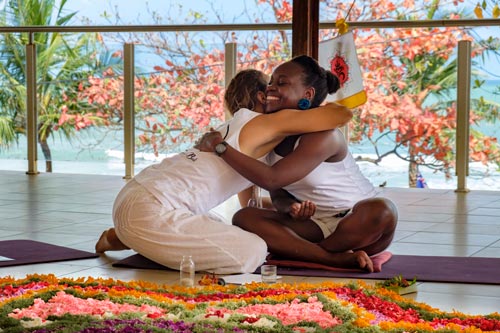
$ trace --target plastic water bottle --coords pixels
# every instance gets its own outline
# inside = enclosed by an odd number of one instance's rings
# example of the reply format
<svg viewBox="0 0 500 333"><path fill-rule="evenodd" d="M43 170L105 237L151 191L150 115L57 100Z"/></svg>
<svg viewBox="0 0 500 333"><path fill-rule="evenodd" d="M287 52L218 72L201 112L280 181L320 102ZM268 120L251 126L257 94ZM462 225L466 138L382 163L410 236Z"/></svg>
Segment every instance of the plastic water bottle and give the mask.
<svg viewBox="0 0 500 333"><path fill-rule="evenodd" d="M255 185L254 184L252 192L252 196L249 200L247 204L248 207L254 207L261 208L263 207L261 191L261 188Z"/></svg>
<svg viewBox="0 0 500 333"><path fill-rule="evenodd" d="M180 283L182 286L189 287L193 287L195 283L195 265L191 255L184 255L180 264Z"/></svg>

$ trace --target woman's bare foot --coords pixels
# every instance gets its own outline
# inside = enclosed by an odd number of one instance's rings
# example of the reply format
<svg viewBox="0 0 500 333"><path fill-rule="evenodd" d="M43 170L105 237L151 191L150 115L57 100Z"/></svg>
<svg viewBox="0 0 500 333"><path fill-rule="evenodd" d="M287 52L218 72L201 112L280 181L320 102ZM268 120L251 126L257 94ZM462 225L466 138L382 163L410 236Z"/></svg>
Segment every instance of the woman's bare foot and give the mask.
<svg viewBox="0 0 500 333"><path fill-rule="evenodd" d="M96 253L103 253L107 251L117 251L131 249L128 247L119 240L117 236L114 228L110 228L102 233L98 241L95 246Z"/></svg>
<svg viewBox="0 0 500 333"><path fill-rule="evenodd" d="M339 267L344 267L359 268L366 271L371 273L374 272L373 262L372 261L365 251L348 251L343 253L335 253L334 256L335 265Z"/></svg>

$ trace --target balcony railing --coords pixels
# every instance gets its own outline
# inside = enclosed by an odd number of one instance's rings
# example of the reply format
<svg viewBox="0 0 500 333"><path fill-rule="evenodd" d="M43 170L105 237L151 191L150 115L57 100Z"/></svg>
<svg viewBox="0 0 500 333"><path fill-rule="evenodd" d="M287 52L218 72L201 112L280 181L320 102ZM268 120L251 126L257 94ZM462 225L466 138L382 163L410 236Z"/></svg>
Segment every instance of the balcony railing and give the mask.
<svg viewBox="0 0 500 333"><path fill-rule="evenodd" d="M0 33L28 33L30 42L26 45L26 76L27 146L28 174L37 174L37 119L36 46L33 42L33 33L91 33L96 32L103 33L108 32L115 33L174 32L183 31L196 32L219 31L251 31L274 30L292 30L292 24L231 24L209 25L139 25L117 26L44 26L12 27L0 27ZM466 178L468 174L469 120L471 64L471 46L469 41L460 41L457 47L458 52L457 113L457 140L456 155L457 191L467 191ZM123 128L125 173L124 178L131 178L134 174L135 148L134 119L134 80L135 74L134 43L125 43L123 47L124 61L124 124ZM382 21L348 22L351 29L361 28L366 29L384 28L475 27L500 26L500 19L475 19L473 20L434 20L412 21ZM236 43L228 43L225 47L225 82L229 82L236 72ZM320 29L335 29L335 22L320 23Z"/></svg>

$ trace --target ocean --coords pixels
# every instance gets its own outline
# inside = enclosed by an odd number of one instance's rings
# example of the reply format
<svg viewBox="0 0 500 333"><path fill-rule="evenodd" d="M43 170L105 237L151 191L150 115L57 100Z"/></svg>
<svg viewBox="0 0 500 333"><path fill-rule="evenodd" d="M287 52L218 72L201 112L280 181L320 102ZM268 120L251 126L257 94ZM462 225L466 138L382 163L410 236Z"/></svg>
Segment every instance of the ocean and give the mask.
<svg viewBox="0 0 500 333"><path fill-rule="evenodd" d="M52 165L54 173L68 173L125 175L125 168L122 149L123 135L120 131L107 132L99 129L92 129L78 131L71 141L57 135L49 142L52 154ZM377 165L367 162L358 162L359 167L369 180L376 186L384 185L390 187L408 187L408 163L393 155L386 157ZM480 163L474 162L469 165L470 173L467 179L467 187L472 190L500 190L500 171L495 164L484 165ZM9 149L0 149L0 169L9 170L26 171L28 166L26 158L27 154L26 137L20 137L19 143ZM455 175L447 180L443 173L435 171L426 167L420 167L420 171L429 188L438 189L456 189L457 181ZM147 166L163 159L166 155L155 156L151 153L145 153L137 152L136 157L135 174ZM367 141L349 145L353 156L375 157L373 148ZM491 92L499 90L500 80L487 81L481 92L485 97L493 100L500 105L500 96ZM495 124L480 125L482 129L486 134L496 137L500 142L500 128ZM41 151L39 150L38 168L41 173L45 171L45 164ZM393 148L388 141L385 145L387 149ZM384 142L379 148L384 151Z"/></svg>

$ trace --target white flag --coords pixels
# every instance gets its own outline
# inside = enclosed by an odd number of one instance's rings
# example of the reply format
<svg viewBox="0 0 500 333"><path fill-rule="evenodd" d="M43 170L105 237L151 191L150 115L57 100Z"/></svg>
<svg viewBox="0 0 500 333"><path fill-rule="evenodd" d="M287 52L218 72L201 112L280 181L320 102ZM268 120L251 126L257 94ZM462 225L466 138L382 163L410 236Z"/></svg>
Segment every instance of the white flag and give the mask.
<svg viewBox="0 0 500 333"><path fill-rule="evenodd" d="M339 78L341 87L337 92L328 96L327 100L339 103L348 107L353 108L363 104L367 101L367 96L363 86L363 80L359 64L355 47L353 34L350 31L327 41L320 42L318 52L319 63L322 67L331 71Z"/></svg>

